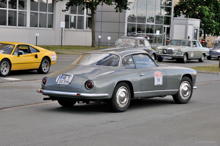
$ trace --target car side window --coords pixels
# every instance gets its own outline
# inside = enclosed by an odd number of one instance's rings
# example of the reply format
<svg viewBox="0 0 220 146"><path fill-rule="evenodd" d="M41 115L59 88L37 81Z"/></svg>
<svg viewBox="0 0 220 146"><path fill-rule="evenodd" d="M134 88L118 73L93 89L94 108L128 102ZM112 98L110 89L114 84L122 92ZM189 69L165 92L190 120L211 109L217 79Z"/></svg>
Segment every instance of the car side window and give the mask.
<svg viewBox="0 0 220 146"><path fill-rule="evenodd" d="M197 47L200 47L200 45L198 41L196 41Z"/></svg>
<svg viewBox="0 0 220 146"><path fill-rule="evenodd" d="M144 47L144 41L143 40L139 40L139 47Z"/></svg>
<svg viewBox="0 0 220 146"><path fill-rule="evenodd" d="M18 48L18 52L22 53L22 55L29 54L30 52L29 47L26 45L19 45Z"/></svg>
<svg viewBox="0 0 220 146"><path fill-rule="evenodd" d="M36 53L40 51L31 46L29 46L31 53Z"/></svg>
<svg viewBox="0 0 220 146"><path fill-rule="evenodd" d="M146 39L145 41L145 45L146 47L150 46L150 44Z"/></svg>
<svg viewBox="0 0 220 146"><path fill-rule="evenodd" d="M131 55L127 56L122 59L122 65L123 65L125 69L135 69L136 68L132 57Z"/></svg>
<svg viewBox="0 0 220 146"><path fill-rule="evenodd" d="M144 54L135 54L134 56L133 54L134 61L137 68L148 68L157 67L157 66L154 62L148 55Z"/></svg>
<svg viewBox="0 0 220 146"><path fill-rule="evenodd" d="M194 47L198 47L196 41L192 41L192 46Z"/></svg>

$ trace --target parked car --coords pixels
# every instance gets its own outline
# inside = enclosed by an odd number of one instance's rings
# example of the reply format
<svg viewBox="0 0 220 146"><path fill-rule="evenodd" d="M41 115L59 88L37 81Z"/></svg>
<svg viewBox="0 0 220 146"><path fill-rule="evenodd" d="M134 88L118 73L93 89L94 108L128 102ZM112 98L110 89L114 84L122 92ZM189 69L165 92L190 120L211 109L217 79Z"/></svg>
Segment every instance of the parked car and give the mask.
<svg viewBox="0 0 220 146"><path fill-rule="evenodd" d="M135 48L139 49L144 50L149 53L153 60L156 60L156 53L152 48L149 42L146 38L142 37L122 37L118 39L117 39L115 43L116 46L119 47Z"/></svg>
<svg viewBox="0 0 220 146"><path fill-rule="evenodd" d="M197 72L193 69L181 67L162 66L158 66L146 51L140 50L129 50L116 48L116 50L100 50L95 52L85 53L70 65L61 70L57 71L42 79L42 87L36 91L48 97L43 100L57 100L60 105L64 107L71 107L77 102L84 102L88 104L91 101L101 101L108 102L112 109L117 112L124 112L129 106L131 99L159 97L164 97L167 95L172 95L175 102L181 104L188 103L193 93L193 89L196 89L195 84Z"/></svg>
<svg viewBox="0 0 220 146"><path fill-rule="evenodd" d="M24 43L12 42L0 42L0 75L5 76L6 76L11 72L9 71L22 70L30 70L35 69L40 73L41 73L45 74L49 72L51 66L55 64L57 59L56 53L54 51L50 51L34 45Z"/></svg>
<svg viewBox="0 0 220 146"><path fill-rule="evenodd" d="M194 40L178 39L174 39L170 41L169 45L165 46L161 46L156 48L157 58L158 61L162 63L163 59L173 59L180 60L184 63L186 63L188 59L189 60L197 59L200 61L198 62L203 62L206 56L209 56L209 49L202 46L199 42L200 41Z"/></svg>
<svg viewBox="0 0 220 146"><path fill-rule="evenodd" d="M216 43L212 49L210 49L209 54L209 56L207 56L207 59L210 60L213 58L215 58L219 59L220 57L220 43L218 43L220 42Z"/></svg>

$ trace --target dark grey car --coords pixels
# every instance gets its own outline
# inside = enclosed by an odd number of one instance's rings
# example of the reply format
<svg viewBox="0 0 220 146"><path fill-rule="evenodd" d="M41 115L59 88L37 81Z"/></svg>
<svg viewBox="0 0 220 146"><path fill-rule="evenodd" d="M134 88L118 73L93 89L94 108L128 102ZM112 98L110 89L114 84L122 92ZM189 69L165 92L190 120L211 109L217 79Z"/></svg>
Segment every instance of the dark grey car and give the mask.
<svg viewBox="0 0 220 146"><path fill-rule="evenodd" d="M125 47L129 48L130 47L143 50L149 53L153 60L156 60L157 56L156 57L156 53L152 48L149 42L146 38L142 37L128 37L124 36L126 37L122 37L116 40L115 45L118 47Z"/></svg>
<svg viewBox="0 0 220 146"><path fill-rule="evenodd" d="M65 107L68 106L72 106L78 101L82 101L86 103L90 101L101 101L108 102L111 108L115 111L125 111L129 106L131 99L159 97L164 97L167 95L172 95L175 102L183 104L189 102L195 87L196 76L197 72L193 69L180 67L162 66L157 65L151 58L149 54L142 50L128 50L125 48L123 49L110 50L108 49L100 50L84 54L70 65L61 70L55 72L42 80L42 88L37 91L50 97L44 99L46 100L58 100L59 104Z"/></svg>

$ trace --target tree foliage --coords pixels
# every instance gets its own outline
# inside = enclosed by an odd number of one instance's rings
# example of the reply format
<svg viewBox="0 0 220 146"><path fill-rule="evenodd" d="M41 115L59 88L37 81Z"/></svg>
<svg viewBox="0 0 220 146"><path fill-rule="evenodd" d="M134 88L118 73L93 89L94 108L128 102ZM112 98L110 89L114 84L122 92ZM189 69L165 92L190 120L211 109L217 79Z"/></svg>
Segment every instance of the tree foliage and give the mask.
<svg viewBox="0 0 220 146"><path fill-rule="evenodd" d="M206 35L206 34L219 35L220 29L220 2L217 0L180 0L176 6L174 8L174 17L179 16L182 14L186 16L184 17L191 18L196 18L201 20L200 22L200 26L203 31L204 35L204 40Z"/></svg>
<svg viewBox="0 0 220 146"><path fill-rule="evenodd" d="M98 4L99 5L101 5L105 4L110 6L111 5L115 5L115 8L116 12L123 12L121 11L126 10L130 8L128 7L130 3L130 2L127 1L129 0L69 0L66 4L66 10L70 9L68 8L74 5L78 6L79 5L83 5L83 9L89 9L91 10L92 26L92 47L95 47L95 22L94 15L97 9ZM56 0L59 1L64 1L62 0Z"/></svg>

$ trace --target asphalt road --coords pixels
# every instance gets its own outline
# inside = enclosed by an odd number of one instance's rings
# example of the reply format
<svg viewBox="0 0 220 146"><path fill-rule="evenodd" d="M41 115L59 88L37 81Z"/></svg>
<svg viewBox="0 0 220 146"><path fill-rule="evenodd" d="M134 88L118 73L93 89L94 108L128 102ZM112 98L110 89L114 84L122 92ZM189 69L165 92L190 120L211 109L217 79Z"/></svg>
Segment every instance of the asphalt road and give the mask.
<svg viewBox="0 0 220 146"><path fill-rule="evenodd" d="M9 78L20 80L8 80L0 77L0 146L9 146L13 145L20 146L39 145L46 146L75 145L85 146L110 145L108 146L116 145L131 146L135 145L152 146L164 145L177 146L219 146L220 142L219 138L220 132L220 105L219 91L220 81L220 75L212 74L198 73L197 78L196 85L198 89L194 91L191 101L188 104L182 105L175 104L170 96L163 98L157 98L141 100L133 100L128 110L122 113L112 113L105 102L101 104L93 103L88 105L82 104L78 104L71 108L63 108L59 106L57 102L43 101L42 99L44 96L35 91L40 87L41 80L44 75L37 74L34 70L27 73L21 72L12 73ZM59 55L57 64L51 67L50 73L71 63L78 56ZM164 64L179 66L191 65L195 66L209 64L218 64L217 60L205 60L204 64L195 61L185 64L168 61L161 62Z"/></svg>

